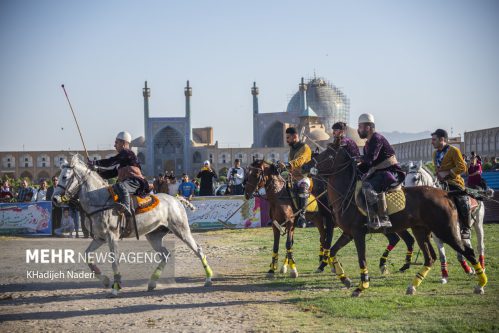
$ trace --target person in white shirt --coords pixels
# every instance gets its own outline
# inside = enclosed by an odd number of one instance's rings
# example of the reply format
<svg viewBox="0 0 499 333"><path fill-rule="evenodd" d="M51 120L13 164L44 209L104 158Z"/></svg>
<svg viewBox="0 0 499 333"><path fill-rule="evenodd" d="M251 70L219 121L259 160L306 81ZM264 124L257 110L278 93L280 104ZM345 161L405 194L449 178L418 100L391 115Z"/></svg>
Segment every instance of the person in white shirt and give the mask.
<svg viewBox="0 0 499 333"><path fill-rule="evenodd" d="M46 196L47 192L47 183L43 178L40 182L40 188L36 191L34 201L45 201L47 200Z"/></svg>
<svg viewBox="0 0 499 333"><path fill-rule="evenodd" d="M72 237L72 234L74 230L74 221L72 217L70 216L68 207L67 209L66 207L63 212L63 215L61 221L61 227L57 229L54 231L55 235L60 236L62 236L62 233L67 232L71 235L69 236Z"/></svg>
<svg viewBox="0 0 499 333"><path fill-rule="evenodd" d="M229 168L227 175L228 183L229 181L230 193L232 195L243 195L244 193L243 185L242 185L244 178L244 169L240 167L240 163L241 164L239 159L235 159L234 167Z"/></svg>

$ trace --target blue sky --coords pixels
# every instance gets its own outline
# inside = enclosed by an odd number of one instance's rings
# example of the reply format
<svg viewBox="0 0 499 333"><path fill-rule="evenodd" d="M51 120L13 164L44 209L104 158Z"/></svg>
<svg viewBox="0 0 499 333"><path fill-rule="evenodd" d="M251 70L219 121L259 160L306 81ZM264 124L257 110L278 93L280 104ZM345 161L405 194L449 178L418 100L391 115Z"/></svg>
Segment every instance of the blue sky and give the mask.
<svg viewBox="0 0 499 333"><path fill-rule="evenodd" d="M111 148L116 132L127 129L135 137L144 134L142 87L146 79L151 89L150 115L154 117L183 116L185 108L183 89L188 78L193 88L192 109L194 127L214 126L215 138L223 145L249 147L252 141L252 109L250 87L255 80L260 89L260 111L276 112L285 110L289 98L297 89L300 77L323 76L342 89L351 101L350 123L355 126L359 114L369 112L375 114L378 130L416 132L443 127L456 133L499 125L499 1L141 1L63 1L5 0L0 3L0 124L0 150L38 150L81 149L81 144L60 84L64 82L80 123L88 149Z"/></svg>

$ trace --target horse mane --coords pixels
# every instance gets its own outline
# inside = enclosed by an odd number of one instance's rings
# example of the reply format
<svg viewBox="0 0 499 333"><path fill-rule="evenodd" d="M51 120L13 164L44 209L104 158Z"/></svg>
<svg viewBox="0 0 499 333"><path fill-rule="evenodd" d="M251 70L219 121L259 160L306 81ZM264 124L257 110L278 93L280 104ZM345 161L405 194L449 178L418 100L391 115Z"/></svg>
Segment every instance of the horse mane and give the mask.
<svg viewBox="0 0 499 333"><path fill-rule="evenodd" d="M99 173L95 171L90 169L85 162L83 158L80 154L76 153L72 158L70 163L65 163L65 165L61 165L61 168L65 166L73 167L73 168L77 167L81 167L81 169L91 175L97 180L101 182L104 186L108 185L108 181L101 177Z"/></svg>

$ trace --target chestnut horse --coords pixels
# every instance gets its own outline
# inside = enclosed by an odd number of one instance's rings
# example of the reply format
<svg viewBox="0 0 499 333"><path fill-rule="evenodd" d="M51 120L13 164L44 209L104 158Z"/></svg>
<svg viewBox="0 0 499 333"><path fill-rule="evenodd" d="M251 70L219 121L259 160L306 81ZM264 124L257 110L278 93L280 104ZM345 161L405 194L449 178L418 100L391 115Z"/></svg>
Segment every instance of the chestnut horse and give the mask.
<svg viewBox="0 0 499 333"><path fill-rule="evenodd" d="M272 226L274 238L272 260L267 276L272 278L277 270L278 260L279 243L281 234L281 229L285 229L287 234L286 245L287 254L280 272L286 273L289 265L290 271L290 276L296 278L298 273L293 255L293 248L296 210L286 184L286 180L282 177L276 165L271 162L260 160L256 160L247 170L245 180L245 197L248 199L261 188L265 189L266 197L270 206L270 216L272 220ZM320 236L321 250L320 254L327 263L327 251L323 252L322 248L329 249L331 243L333 224L330 212L322 200L328 197L324 195L318 199L318 212L306 212L306 219L313 222L319 228ZM280 229L276 224L281 225ZM317 190L313 190L314 194Z"/></svg>
<svg viewBox="0 0 499 333"><path fill-rule="evenodd" d="M428 273L437 257L431 244L430 237L432 232L444 242L461 254L472 264L476 271L478 282L475 292L482 294L488 278L476 258L473 249L461 241L456 207L452 198L452 194L436 188L423 186L403 189L407 203L403 210L390 216L392 227L385 230L379 230L387 233L398 232L411 228L424 256L424 266L414 279L407 289L407 294L414 294L416 290ZM353 291L352 296L358 296L369 287L369 280L366 256L366 234L373 231L366 228L367 218L361 214L355 200L355 187L359 176L355 161L343 147L336 148L329 147L313 159L314 168L313 172L328 179L328 197L334 212L336 224L344 231L331 249L331 256L335 263L336 274L341 278L344 284L346 276L340 264L335 258L339 250L353 240L357 250L361 279L359 286Z"/></svg>

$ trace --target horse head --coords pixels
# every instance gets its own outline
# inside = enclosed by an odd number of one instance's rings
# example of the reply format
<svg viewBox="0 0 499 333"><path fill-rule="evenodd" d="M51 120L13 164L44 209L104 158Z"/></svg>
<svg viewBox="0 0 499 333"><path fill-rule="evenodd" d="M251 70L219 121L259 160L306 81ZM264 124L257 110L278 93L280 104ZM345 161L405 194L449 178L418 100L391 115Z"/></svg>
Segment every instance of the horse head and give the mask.
<svg viewBox="0 0 499 333"><path fill-rule="evenodd" d="M249 199L258 191L266 186L267 182L272 175L278 175L279 173L278 167L273 163L268 161L262 160L255 160L248 168L246 174L244 184L245 182L245 198Z"/></svg>
<svg viewBox="0 0 499 333"><path fill-rule="evenodd" d="M326 175L330 175L338 173L348 164L350 164L354 161L352 157L348 154L347 150L340 146L339 147L329 144L325 150L318 154L314 156L310 162L306 164L305 168L313 168L316 170L311 170L311 174Z"/></svg>
<svg viewBox="0 0 499 333"><path fill-rule="evenodd" d="M91 171L86 165L79 154L74 154L69 164L67 161L61 165L61 171L59 177L59 181L57 186L54 190L52 201L54 205L59 206L72 199L76 198L83 182L84 176L82 175Z"/></svg>
<svg viewBox="0 0 499 333"><path fill-rule="evenodd" d="M406 187L421 186L425 185L426 186L435 186L435 180L431 174L424 166L423 161L419 161L416 163L411 162L409 165L409 169L406 177L404 181L404 186Z"/></svg>

